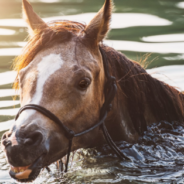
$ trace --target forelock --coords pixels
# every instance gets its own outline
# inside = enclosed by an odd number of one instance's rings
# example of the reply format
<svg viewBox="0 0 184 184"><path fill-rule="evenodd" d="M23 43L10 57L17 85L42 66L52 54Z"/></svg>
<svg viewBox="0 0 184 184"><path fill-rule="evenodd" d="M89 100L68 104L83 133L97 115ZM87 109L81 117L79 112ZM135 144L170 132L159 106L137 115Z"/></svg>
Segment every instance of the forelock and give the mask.
<svg viewBox="0 0 184 184"><path fill-rule="evenodd" d="M24 68L29 65L36 55L42 50L46 48L48 48L55 44L64 42L69 41L72 37L77 36L83 35L86 26L84 24L76 22L70 21L63 21L57 20L59 21L53 21L48 23L48 27L40 31L36 32L34 36L30 38L29 39L27 44L23 49L22 54L17 57L13 63L13 67L15 71L19 74L20 70ZM16 79L14 84L14 88L17 89L19 88L19 84L17 78Z"/></svg>

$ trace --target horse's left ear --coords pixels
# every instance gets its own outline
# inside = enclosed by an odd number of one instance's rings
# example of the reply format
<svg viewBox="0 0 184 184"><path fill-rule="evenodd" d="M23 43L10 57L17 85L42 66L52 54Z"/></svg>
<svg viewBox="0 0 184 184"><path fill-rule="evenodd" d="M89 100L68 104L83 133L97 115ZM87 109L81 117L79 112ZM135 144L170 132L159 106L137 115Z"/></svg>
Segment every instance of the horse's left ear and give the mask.
<svg viewBox="0 0 184 184"><path fill-rule="evenodd" d="M95 45L95 46L105 38L110 28L111 15L112 15L113 4L112 0L106 0L105 4L104 5L100 11L97 14L91 21L87 26L85 30L85 38L89 40L91 45L92 44Z"/></svg>

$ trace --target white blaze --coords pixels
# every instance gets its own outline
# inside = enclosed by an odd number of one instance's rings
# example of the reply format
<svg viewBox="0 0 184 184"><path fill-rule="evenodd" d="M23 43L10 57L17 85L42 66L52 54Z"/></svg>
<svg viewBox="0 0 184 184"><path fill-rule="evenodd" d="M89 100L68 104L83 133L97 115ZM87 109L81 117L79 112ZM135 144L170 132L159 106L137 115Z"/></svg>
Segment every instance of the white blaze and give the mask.
<svg viewBox="0 0 184 184"><path fill-rule="evenodd" d="M60 54L51 54L49 55L42 58L42 59L37 66L37 73L38 71L37 82L36 91L32 99L27 103L35 104L39 104L42 98L43 94L43 89L46 82L52 74L53 74L62 67L63 63L64 63ZM35 112L34 110L27 110L23 112L22 112L18 120L17 125L19 124L19 125L23 123L27 118Z"/></svg>
<svg viewBox="0 0 184 184"><path fill-rule="evenodd" d="M30 103L39 104L40 101L42 97L43 93L43 89L46 82L52 74L53 74L62 67L63 63L64 63L62 59L60 54L50 54L50 55L43 57L41 61L39 63L37 67L38 74L37 81L36 92L33 97Z"/></svg>

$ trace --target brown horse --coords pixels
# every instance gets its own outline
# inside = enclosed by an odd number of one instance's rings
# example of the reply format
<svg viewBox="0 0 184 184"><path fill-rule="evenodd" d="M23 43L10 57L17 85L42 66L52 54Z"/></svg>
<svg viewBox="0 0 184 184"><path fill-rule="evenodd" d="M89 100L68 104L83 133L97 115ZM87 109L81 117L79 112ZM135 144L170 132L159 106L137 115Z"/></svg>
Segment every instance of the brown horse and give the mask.
<svg viewBox="0 0 184 184"><path fill-rule="evenodd" d="M104 90L106 81L103 59L100 50L106 55L106 64L109 68L110 75L116 77L117 92L112 104L112 109L108 114L105 122L107 129L113 140L117 141L122 140L129 142L136 142L150 124L163 120L184 122L184 94L158 80L153 78L137 63L129 60L122 54L107 46L102 43L108 32L112 11L112 0L106 0L105 4L102 8L88 25L84 25L80 23L68 21L55 21L46 24L33 10L27 0L23 0L23 12L30 31L30 39L27 45L21 54L14 63L15 69L18 73L17 79L15 83L15 88L20 90L21 107L29 104L33 104L41 106L53 113L67 127L77 133L86 130L99 122L100 112L105 100ZM6 154L7 159L11 166L10 175L19 181L26 182L34 180L39 174L41 169L47 166L65 156L68 150L68 141L64 131L60 129L58 124L48 118L38 111L31 109L27 109L20 114L13 127L2 136L2 146ZM81 148L93 147L104 143L105 139L101 129L98 127L79 137L74 138L71 151Z"/></svg>

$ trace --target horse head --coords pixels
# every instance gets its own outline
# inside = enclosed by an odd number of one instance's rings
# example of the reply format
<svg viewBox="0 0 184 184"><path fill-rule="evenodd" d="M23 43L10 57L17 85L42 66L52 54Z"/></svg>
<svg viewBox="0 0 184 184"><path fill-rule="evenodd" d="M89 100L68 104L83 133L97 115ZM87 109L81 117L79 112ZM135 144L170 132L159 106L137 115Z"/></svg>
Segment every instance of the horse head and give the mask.
<svg viewBox="0 0 184 184"><path fill-rule="evenodd" d="M104 91L105 79L103 61L99 48L100 43L108 33L111 16L112 6L111 0L107 0L102 8L88 25L84 25L76 22L66 21L57 21L46 23L35 13L27 0L23 0L23 14L29 29L30 39L27 44L22 53L18 58L15 64L15 68L18 72L17 79L15 84L20 91L20 98L22 107L29 104L33 104L41 106L53 113L67 127L77 133L83 131L99 122L100 110L104 102ZM28 182L34 180L39 174L41 169L60 159L67 154L68 148L68 141L64 131L58 125L38 111L31 109L27 109L21 113L10 130L3 135L2 140L2 146L6 154L7 160L11 166L10 175L17 180L21 182ZM90 132L74 139L72 144L71 151L81 148L92 147L104 139L99 127Z"/></svg>

